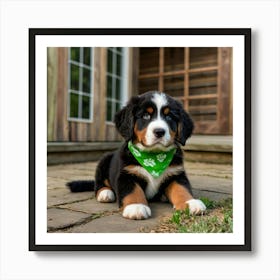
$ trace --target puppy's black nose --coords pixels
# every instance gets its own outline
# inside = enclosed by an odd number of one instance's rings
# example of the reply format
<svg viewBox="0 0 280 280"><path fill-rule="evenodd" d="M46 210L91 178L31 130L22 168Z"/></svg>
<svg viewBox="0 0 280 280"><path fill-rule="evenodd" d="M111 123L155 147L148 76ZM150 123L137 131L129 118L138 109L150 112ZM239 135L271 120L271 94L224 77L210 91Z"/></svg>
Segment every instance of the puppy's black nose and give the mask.
<svg viewBox="0 0 280 280"><path fill-rule="evenodd" d="M157 138L160 138L164 136L165 132L165 130L161 128L156 128L156 130L155 128L153 132Z"/></svg>

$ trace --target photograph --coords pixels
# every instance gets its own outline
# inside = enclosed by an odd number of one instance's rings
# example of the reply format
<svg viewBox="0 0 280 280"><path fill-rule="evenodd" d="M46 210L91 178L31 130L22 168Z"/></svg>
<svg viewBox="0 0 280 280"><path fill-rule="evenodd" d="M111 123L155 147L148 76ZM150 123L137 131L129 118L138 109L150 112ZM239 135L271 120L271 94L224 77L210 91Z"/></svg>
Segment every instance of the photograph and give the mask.
<svg viewBox="0 0 280 280"><path fill-rule="evenodd" d="M251 251L251 33L250 29L46 29L29 29L29 131L30 135L29 240L29 251L93 251L97 250L126 251Z"/></svg>

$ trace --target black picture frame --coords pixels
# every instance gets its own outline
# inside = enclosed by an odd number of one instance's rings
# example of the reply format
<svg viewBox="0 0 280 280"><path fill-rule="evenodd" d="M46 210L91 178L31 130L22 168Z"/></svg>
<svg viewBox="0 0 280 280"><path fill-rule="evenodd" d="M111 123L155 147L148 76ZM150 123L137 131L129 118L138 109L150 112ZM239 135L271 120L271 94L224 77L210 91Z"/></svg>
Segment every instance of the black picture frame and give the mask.
<svg viewBox="0 0 280 280"><path fill-rule="evenodd" d="M29 30L29 250L32 251L250 251L251 249L251 29L247 28L227 28L207 29L203 28L199 29L63 29L41 28L33 28ZM245 173L244 182L245 187L244 192L244 220L245 224L244 229L244 244L238 245L231 244L225 245L201 245L203 244L187 245L183 244L179 245L172 244L166 245L144 245L140 244L126 245L91 245L82 245L72 244L66 245L58 244L48 245L50 244L36 244L36 213L35 209L36 199L36 155L36 139L35 135L36 121L36 85L35 81L36 75L36 61L35 57L36 49L36 36L46 36L51 35L57 36L72 35L122 35L126 36L135 35L147 35L151 36L166 35L172 35L184 36L193 35L197 36L204 35L213 35L220 36L235 35L244 37L244 90L245 94L244 99L245 120L244 127L245 131L244 148Z"/></svg>

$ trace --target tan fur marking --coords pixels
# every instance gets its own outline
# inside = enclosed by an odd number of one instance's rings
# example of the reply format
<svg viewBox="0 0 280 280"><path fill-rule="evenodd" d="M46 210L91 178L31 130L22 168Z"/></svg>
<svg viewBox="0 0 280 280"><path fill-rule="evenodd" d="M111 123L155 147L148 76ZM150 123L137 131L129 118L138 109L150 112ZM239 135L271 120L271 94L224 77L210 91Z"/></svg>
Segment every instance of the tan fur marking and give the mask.
<svg viewBox="0 0 280 280"><path fill-rule="evenodd" d="M136 138L137 143L141 143L145 145L146 143L146 132L147 128L144 128L144 129L140 131L139 129L138 131L137 123L134 128L134 135L135 133L137 140Z"/></svg>
<svg viewBox="0 0 280 280"><path fill-rule="evenodd" d="M176 210L183 210L187 208L188 206L188 204L186 204L186 201L193 199L192 195L191 195L188 190L181 185L176 182L172 182L167 188L166 190L166 194L169 200L173 205Z"/></svg>
<svg viewBox="0 0 280 280"><path fill-rule="evenodd" d="M107 178L104 182L104 185L107 187L111 188L110 184L108 179Z"/></svg>
<svg viewBox="0 0 280 280"><path fill-rule="evenodd" d="M165 115L169 114L170 110L169 106L168 108L167 106L166 109L165 107L163 111L164 115Z"/></svg>
<svg viewBox="0 0 280 280"><path fill-rule="evenodd" d="M141 171L140 166L133 165L129 165L125 167L124 166L124 170L128 171L128 173L135 175L138 177L146 178L146 177ZM169 177L172 176L176 174L178 174L178 169L180 173L181 172L185 169L182 168L184 167L180 165L170 165L169 168L172 169L173 167L174 171L175 172L170 171L167 169L168 174L164 173L162 174L165 175ZM138 167L140 168L137 168Z"/></svg>
<svg viewBox="0 0 280 280"><path fill-rule="evenodd" d="M137 176L138 177L143 177L143 174L141 172L140 173L138 169L135 169L135 165L129 165L125 167L126 168L123 168L131 174L133 174Z"/></svg>
<svg viewBox="0 0 280 280"><path fill-rule="evenodd" d="M154 110L153 109L152 107L149 107L145 110L150 114L152 114Z"/></svg>
<svg viewBox="0 0 280 280"><path fill-rule="evenodd" d="M131 193L124 197L123 201L122 202L122 209L124 209L127 205L140 203L146 205L148 205L148 203L143 190L138 184L136 184L133 191Z"/></svg>
<svg viewBox="0 0 280 280"><path fill-rule="evenodd" d="M169 131L171 138L173 141L174 144L174 140L176 136L176 131L174 131L170 129L169 130Z"/></svg>

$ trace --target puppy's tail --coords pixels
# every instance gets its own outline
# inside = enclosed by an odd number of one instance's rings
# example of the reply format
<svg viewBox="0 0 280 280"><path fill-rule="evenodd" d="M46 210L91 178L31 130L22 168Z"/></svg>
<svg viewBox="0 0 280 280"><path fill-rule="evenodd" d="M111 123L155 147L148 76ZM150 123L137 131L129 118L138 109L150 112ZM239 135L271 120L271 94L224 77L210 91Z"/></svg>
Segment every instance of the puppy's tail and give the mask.
<svg viewBox="0 0 280 280"><path fill-rule="evenodd" d="M83 180L81 181L72 181L67 183L66 185L71 191L72 192L79 192L94 191L95 189L95 181L91 180L86 180L88 181Z"/></svg>

